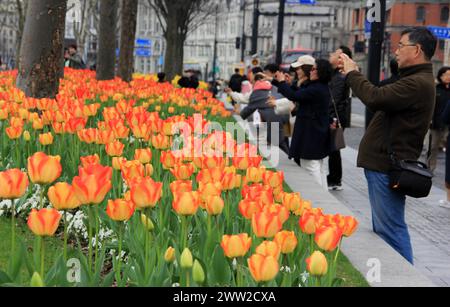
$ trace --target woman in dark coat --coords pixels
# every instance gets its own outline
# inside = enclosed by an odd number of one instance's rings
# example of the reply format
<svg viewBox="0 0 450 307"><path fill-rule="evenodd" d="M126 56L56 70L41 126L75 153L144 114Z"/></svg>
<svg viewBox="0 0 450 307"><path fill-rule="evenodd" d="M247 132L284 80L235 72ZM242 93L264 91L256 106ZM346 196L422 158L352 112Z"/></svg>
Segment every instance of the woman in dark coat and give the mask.
<svg viewBox="0 0 450 307"><path fill-rule="evenodd" d="M434 114L430 131L431 133L431 143L428 164L430 169L434 172L436 168L437 164L437 160L439 152L446 134L447 128L445 124L442 119L442 116L448 100L450 99L450 67L444 67L440 69L437 76L438 84L436 88L436 102Z"/></svg>
<svg viewBox="0 0 450 307"><path fill-rule="evenodd" d="M302 168L305 168L324 189L328 190L326 171L324 161L330 154L332 146L330 130L329 109L331 101L330 91L328 85L331 79L333 71L332 67L329 61L325 60L317 60L311 71L310 81L307 85L302 87L297 91L293 91L291 87L286 83L282 73L277 73L276 78L280 83L278 87L280 93L288 99L296 103L297 107L296 112L297 117L290 149L290 156L295 159L300 159Z"/></svg>
<svg viewBox="0 0 450 307"><path fill-rule="evenodd" d="M447 139L446 158L446 176L445 181L446 179L447 196L447 200L442 200L440 206L450 209L450 134ZM450 98L448 95L445 104L444 110L442 114L442 122L450 128ZM447 70L445 74L441 78L446 81L447 85L447 94L450 87L450 70Z"/></svg>

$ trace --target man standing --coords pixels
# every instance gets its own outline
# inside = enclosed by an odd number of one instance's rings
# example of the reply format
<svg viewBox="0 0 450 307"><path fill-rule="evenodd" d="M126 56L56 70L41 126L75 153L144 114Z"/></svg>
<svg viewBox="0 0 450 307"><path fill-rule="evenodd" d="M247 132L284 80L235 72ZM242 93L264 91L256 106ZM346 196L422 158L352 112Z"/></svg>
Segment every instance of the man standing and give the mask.
<svg viewBox="0 0 450 307"><path fill-rule="evenodd" d="M402 160L417 160L421 152L424 138L428 130L433 112L436 92L431 61L437 47L437 39L427 28L419 27L403 30L396 54L400 72L400 78L397 82L380 88L373 85L358 71L358 66L345 54L341 55L342 65L342 71L347 77L347 83L361 100L375 115L360 145L358 161L358 166L365 169L369 190L369 196L372 209L373 227L376 233L411 263L413 263L413 253L408 228L405 221L405 208L406 196L394 191L389 186L389 172L392 166L386 143L390 142L397 159Z"/></svg>
<svg viewBox="0 0 450 307"><path fill-rule="evenodd" d="M335 71L330 83L330 87L336 106L331 102L330 111L331 122L334 119L339 119L340 123L343 128L349 127L350 121L348 117L347 111L350 104L351 103L350 90L349 86L345 83L345 78L339 71L340 54L346 54L351 60L352 56L352 52L347 46L342 46L331 54L329 60ZM343 190L342 185L342 180L343 174L341 152L339 151L333 151L329 157L329 171L328 180L329 190L334 191L339 191Z"/></svg>
<svg viewBox="0 0 450 307"><path fill-rule="evenodd" d="M75 69L85 69L86 67L81 55L78 53L76 45L71 45L69 48L69 57L68 59L69 63L69 67Z"/></svg>

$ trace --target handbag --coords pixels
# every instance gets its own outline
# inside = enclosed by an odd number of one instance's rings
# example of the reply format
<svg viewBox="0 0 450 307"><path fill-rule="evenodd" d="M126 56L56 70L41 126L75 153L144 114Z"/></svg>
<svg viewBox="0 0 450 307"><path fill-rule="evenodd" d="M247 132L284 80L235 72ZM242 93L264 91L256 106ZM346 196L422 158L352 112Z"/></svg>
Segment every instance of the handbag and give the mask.
<svg viewBox="0 0 450 307"><path fill-rule="evenodd" d="M428 197L431 191L432 185L433 174L424 163L418 161L406 160L398 160L394 151L393 151L391 139L390 135L391 121L386 113L387 120L388 122L386 126L386 137L388 149L388 153L390 157L392 165L389 174L390 184L390 188L406 196L409 196L415 198L421 198Z"/></svg>
<svg viewBox="0 0 450 307"><path fill-rule="evenodd" d="M331 100L335 111L336 117L336 128L330 128L331 136L331 138L333 142L332 147L335 151L339 151L346 148L345 136L344 135L344 130L341 123L338 112L336 103L334 97L330 88L329 89Z"/></svg>

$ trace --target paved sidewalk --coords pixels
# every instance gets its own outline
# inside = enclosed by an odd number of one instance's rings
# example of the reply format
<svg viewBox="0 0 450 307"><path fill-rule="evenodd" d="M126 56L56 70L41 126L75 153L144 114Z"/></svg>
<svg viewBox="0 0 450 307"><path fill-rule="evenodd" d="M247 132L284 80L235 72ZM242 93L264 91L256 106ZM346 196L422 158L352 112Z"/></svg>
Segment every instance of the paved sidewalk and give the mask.
<svg viewBox="0 0 450 307"><path fill-rule="evenodd" d="M450 210L442 208L438 206L438 201L446 196L446 192L438 188L434 187L429 198L418 200L408 198L407 203L406 217L410 230L415 257L415 267L437 285L446 287L450 287ZM342 153L344 173L344 191L338 192L333 192L333 195L350 209L359 219L363 219L370 223L371 216L370 204L368 198L368 190L363 170L356 167L357 151L351 148L347 148Z"/></svg>

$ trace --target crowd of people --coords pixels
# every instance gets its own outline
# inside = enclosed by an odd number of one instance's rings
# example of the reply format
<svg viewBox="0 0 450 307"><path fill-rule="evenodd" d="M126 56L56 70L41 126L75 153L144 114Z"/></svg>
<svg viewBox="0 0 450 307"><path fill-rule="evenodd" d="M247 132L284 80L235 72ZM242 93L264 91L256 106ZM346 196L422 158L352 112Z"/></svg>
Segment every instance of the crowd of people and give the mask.
<svg viewBox="0 0 450 307"><path fill-rule="evenodd" d="M436 81L431 60L436 51L437 39L426 27L416 27L403 31L395 56L391 63L392 76L378 84L372 84L361 73L348 47L342 46L330 55L328 60L303 56L291 65L290 73L285 73L272 63L263 68L257 67L250 70L247 76L241 76L237 70L225 91L230 97L237 113L252 122L256 119L269 124L275 122L282 128L290 122L290 117L295 117L295 125L291 136L288 129L281 129L277 140L271 138L268 131L257 139L279 147L304 169L326 190L341 191L343 174L341 154L336 145L334 134L335 130L348 128L350 124L348 108L352 103L352 92L374 115L359 148L358 166L364 169L368 184L374 231L412 264L414 260L411 242L405 218L406 195L397 191L391 186L390 175L396 161L418 161L423 149L424 140L430 138L427 159L429 170L434 171L439 150L444 146L447 150L446 175L447 199L440 202L441 206L450 208L450 137L447 130L450 125L450 67L445 67L440 70ZM446 146L441 145L446 137Z"/></svg>

